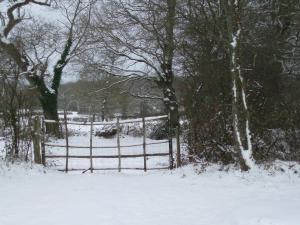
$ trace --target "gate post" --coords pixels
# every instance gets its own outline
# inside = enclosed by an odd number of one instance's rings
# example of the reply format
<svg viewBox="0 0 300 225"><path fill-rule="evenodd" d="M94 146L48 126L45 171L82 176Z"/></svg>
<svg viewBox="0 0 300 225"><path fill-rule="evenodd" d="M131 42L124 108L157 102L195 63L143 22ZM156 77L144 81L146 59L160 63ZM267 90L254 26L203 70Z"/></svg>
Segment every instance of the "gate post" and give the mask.
<svg viewBox="0 0 300 225"><path fill-rule="evenodd" d="M33 144L34 156L34 161L35 163L40 164L42 163L41 152L41 142L40 125L40 118L37 116L36 115L33 119L32 139Z"/></svg>
<svg viewBox="0 0 300 225"><path fill-rule="evenodd" d="M146 127L145 118L143 115L142 119L143 129L143 150L144 166L144 170L146 173L147 169L147 164L146 149Z"/></svg>
<svg viewBox="0 0 300 225"><path fill-rule="evenodd" d="M64 110L64 118L65 132L66 132L65 136L66 144L66 157L65 170L66 174L68 172L68 168L69 152L69 143L68 136L69 136L68 132L68 128L67 123L68 125L66 110Z"/></svg>
<svg viewBox="0 0 300 225"><path fill-rule="evenodd" d="M42 152L41 150L42 159L42 163L45 167L46 165L46 159L45 144L45 123L44 118L43 116L41 121L42 127L42 131L41 144Z"/></svg>
<svg viewBox="0 0 300 225"><path fill-rule="evenodd" d="M180 127L179 124L176 128L176 145L177 143L176 152L176 164L177 168L181 167L181 156L180 141Z"/></svg>
<svg viewBox="0 0 300 225"><path fill-rule="evenodd" d="M91 121L90 134L90 172L93 173L93 128L94 130L93 125L95 118L95 114L93 114L91 118L91 119L90 123Z"/></svg>
<svg viewBox="0 0 300 225"><path fill-rule="evenodd" d="M171 115L169 111L168 120L168 134L169 150L169 160L170 170L172 170L174 166L173 165L173 149L172 134L172 130L171 117L170 119Z"/></svg>
<svg viewBox="0 0 300 225"><path fill-rule="evenodd" d="M118 171L121 172L121 156L120 141L120 126L119 117L117 117L117 125L116 123L117 127L117 139L118 155Z"/></svg>

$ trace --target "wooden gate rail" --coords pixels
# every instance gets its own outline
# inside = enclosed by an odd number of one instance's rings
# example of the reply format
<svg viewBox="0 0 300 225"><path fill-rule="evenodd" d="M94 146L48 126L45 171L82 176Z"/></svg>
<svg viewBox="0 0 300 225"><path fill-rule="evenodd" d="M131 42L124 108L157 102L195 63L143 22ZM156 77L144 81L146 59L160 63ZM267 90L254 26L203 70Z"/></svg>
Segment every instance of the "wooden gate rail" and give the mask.
<svg viewBox="0 0 300 225"><path fill-rule="evenodd" d="M94 168L93 170L99 171L112 170L119 170L119 168L113 168L107 167L109 168ZM83 171L83 173L84 173L89 170L91 169L79 168L72 168L67 171ZM144 170L144 168L125 167L123 167L120 169L127 170ZM170 168L168 167L157 167L153 168L147 168L147 170L166 170ZM65 170L63 169L58 169L58 171L65 172Z"/></svg>
<svg viewBox="0 0 300 225"><path fill-rule="evenodd" d="M138 122L142 122L143 120L143 118L139 118L137 119L123 120L119 120L119 123L122 124L134 123ZM145 117L145 121L153 121L157 120L168 119L168 116L166 115L162 115L164 116L149 117ZM67 123L71 125L89 126L91 126L91 122L80 122L68 121ZM99 125L116 125L116 121L110 121L108 122L93 122L93 124L94 126ZM47 123L58 123L56 120L46 120L45 118L44 122ZM60 123L64 123L64 119L59 119L59 123Z"/></svg>
<svg viewBox="0 0 300 225"><path fill-rule="evenodd" d="M150 153L146 154L137 154L119 155L95 155L91 156L87 155L86 156L82 155L68 155L70 156L63 155L46 155L46 158L80 158L84 158L88 159L92 158L96 159L97 158L135 158L142 157L147 156L145 157L160 156L169 156L169 153L153 153L149 154Z"/></svg>
<svg viewBox="0 0 300 225"><path fill-rule="evenodd" d="M112 148L117 149L118 146L93 146L93 149L108 149ZM136 144L132 145L120 145L121 148L136 147L142 146L145 144ZM88 149L91 147L89 146L74 146L70 145L67 147L71 148L77 148ZM151 145L164 144L170 142L168 141L161 141L163 142L146 143L146 145ZM66 147L65 145L60 145L45 143L45 146L54 147Z"/></svg>
<svg viewBox="0 0 300 225"><path fill-rule="evenodd" d="M42 120L42 148L43 162L45 166L45 158L61 158L66 159L65 166L65 172L72 170L84 170L84 172L88 170L92 172L95 170L116 170L120 171L123 169L149 170L162 169L173 169L173 152L171 132L169 127L169 135L168 140L161 141L157 142L146 143L146 121L151 121L164 119L168 119L168 115L153 117L145 117L137 119L124 120L120 120L117 117L117 121L107 122L94 122L95 115L93 115L90 122L73 122L68 121L66 112L64 112L64 119L59 121L49 120ZM93 146L93 138L94 126L98 125L117 125L117 146ZM139 144L125 145L120 145L120 124L135 123L137 122L142 122L143 130L143 143ZM85 126L90 126L90 146L83 146L69 145L68 134L68 124L74 125ZM45 135L45 123L59 123L64 125L66 134L65 137L66 144L64 145L46 143L44 135ZM151 168L147 168L147 157L155 157L158 156L169 156L169 167ZM93 168L93 159L100 159L103 158L118 159L118 168ZM144 160L144 168L132 168L122 167L121 162L121 158L138 158L143 156ZM90 159L90 168L86 169L70 169L68 163L68 159ZM168 143L169 149L168 153L147 153L146 147L150 145L165 144L163 143ZM66 149L66 155L46 155L45 150L45 146L52 147L62 147ZM93 152L94 149L118 149L118 155L94 155ZM139 147L142 146L143 150L143 154L121 154L121 148ZM89 155L70 155L69 149L89 149ZM176 135L177 139L177 146L179 146L179 135ZM180 156L177 156L177 162L180 158ZM177 152L178 155L178 149Z"/></svg>

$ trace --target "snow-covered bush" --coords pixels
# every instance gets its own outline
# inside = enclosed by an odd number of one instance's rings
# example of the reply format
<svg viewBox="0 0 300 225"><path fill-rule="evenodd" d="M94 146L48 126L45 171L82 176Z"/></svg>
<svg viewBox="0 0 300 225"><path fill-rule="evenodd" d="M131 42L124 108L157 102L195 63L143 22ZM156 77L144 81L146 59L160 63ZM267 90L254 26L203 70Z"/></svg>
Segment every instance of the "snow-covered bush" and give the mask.
<svg viewBox="0 0 300 225"><path fill-rule="evenodd" d="M111 138L115 136L117 133L117 126L115 125L105 125L107 126L103 126L101 129L97 130L96 129L95 136L97 136L107 138Z"/></svg>
<svg viewBox="0 0 300 225"><path fill-rule="evenodd" d="M169 131L168 122L166 121L160 121L162 122L154 123L150 124L148 129L149 129L148 137L151 139L158 140L168 139L169 135Z"/></svg>
<svg viewBox="0 0 300 225"><path fill-rule="evenodd" d="M151 139L158 140L168 139L168 125L167 121L148 121L150 122L146 122L146 137ZM136 137L141 136L143 136L143 127L141 122L138 122L134 123L126 124L122 125L122 133L127 135Z"/></svg>
<svg viewBox="0 0 300 225"><path fill-rule="evenodd" d="M299 152L300 146L300 130L296 129L286 129L288 130L280 129L267 129L259 136L255 136L254 141L255 157L257 160L263 162L279 160L292 161L300 161L300 156Z"/></svg>

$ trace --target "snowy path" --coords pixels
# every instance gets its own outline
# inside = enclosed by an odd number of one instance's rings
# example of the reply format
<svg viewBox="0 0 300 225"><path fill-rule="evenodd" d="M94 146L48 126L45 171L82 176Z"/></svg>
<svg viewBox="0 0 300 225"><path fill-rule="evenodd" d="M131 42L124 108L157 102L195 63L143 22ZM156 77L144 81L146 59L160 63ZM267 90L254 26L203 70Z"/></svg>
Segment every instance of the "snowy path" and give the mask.
<svg viewBox="0 0 300 225"><path fill-rule="evenodd" d="M299 225L300 217L300 178L295 175L289 176L285 174L275 176L270 176L258 174L244 175L237 172L228 173L215 171L197 175L193 173L191 168L187 168L170 173L171 172L127 173L110 172L95 174L66 174L57 172L37 173L33 171L27 174L23 171L0 174L0 225L7 225L111 225Z"/></svg>

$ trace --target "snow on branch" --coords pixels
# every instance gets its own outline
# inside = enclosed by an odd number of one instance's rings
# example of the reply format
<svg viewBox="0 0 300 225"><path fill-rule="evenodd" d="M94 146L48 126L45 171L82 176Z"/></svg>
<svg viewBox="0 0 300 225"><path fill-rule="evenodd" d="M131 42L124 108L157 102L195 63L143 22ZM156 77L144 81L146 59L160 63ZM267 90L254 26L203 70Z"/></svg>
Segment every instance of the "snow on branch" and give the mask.
<svg viewBox="0 0 300 225"><path fill-rule="evenodd" d="M0 33L1 41L5 42L11 30L19 23L23 20L23 18L20 14L19 10L23 7L31 3L40 5L49 6L50 6L50 1L48 0L44 1L28 0L23 0L21 1L16 1L8 8L6 12L8 21L6 23L5 21L5 17L3 16L1 16L3 27L2 29L1 27ZM17 11L18 11L18 13L14 13Z"/></svg>
<svg viewBox="0 0 300 225"><path fill-rule="evenodd" d="M142 95L138 94L130 93L130 95L136 98L147 99L155 100L159 100L164 101L164 98L162 97L156 96L146 95Z"/></svg>

